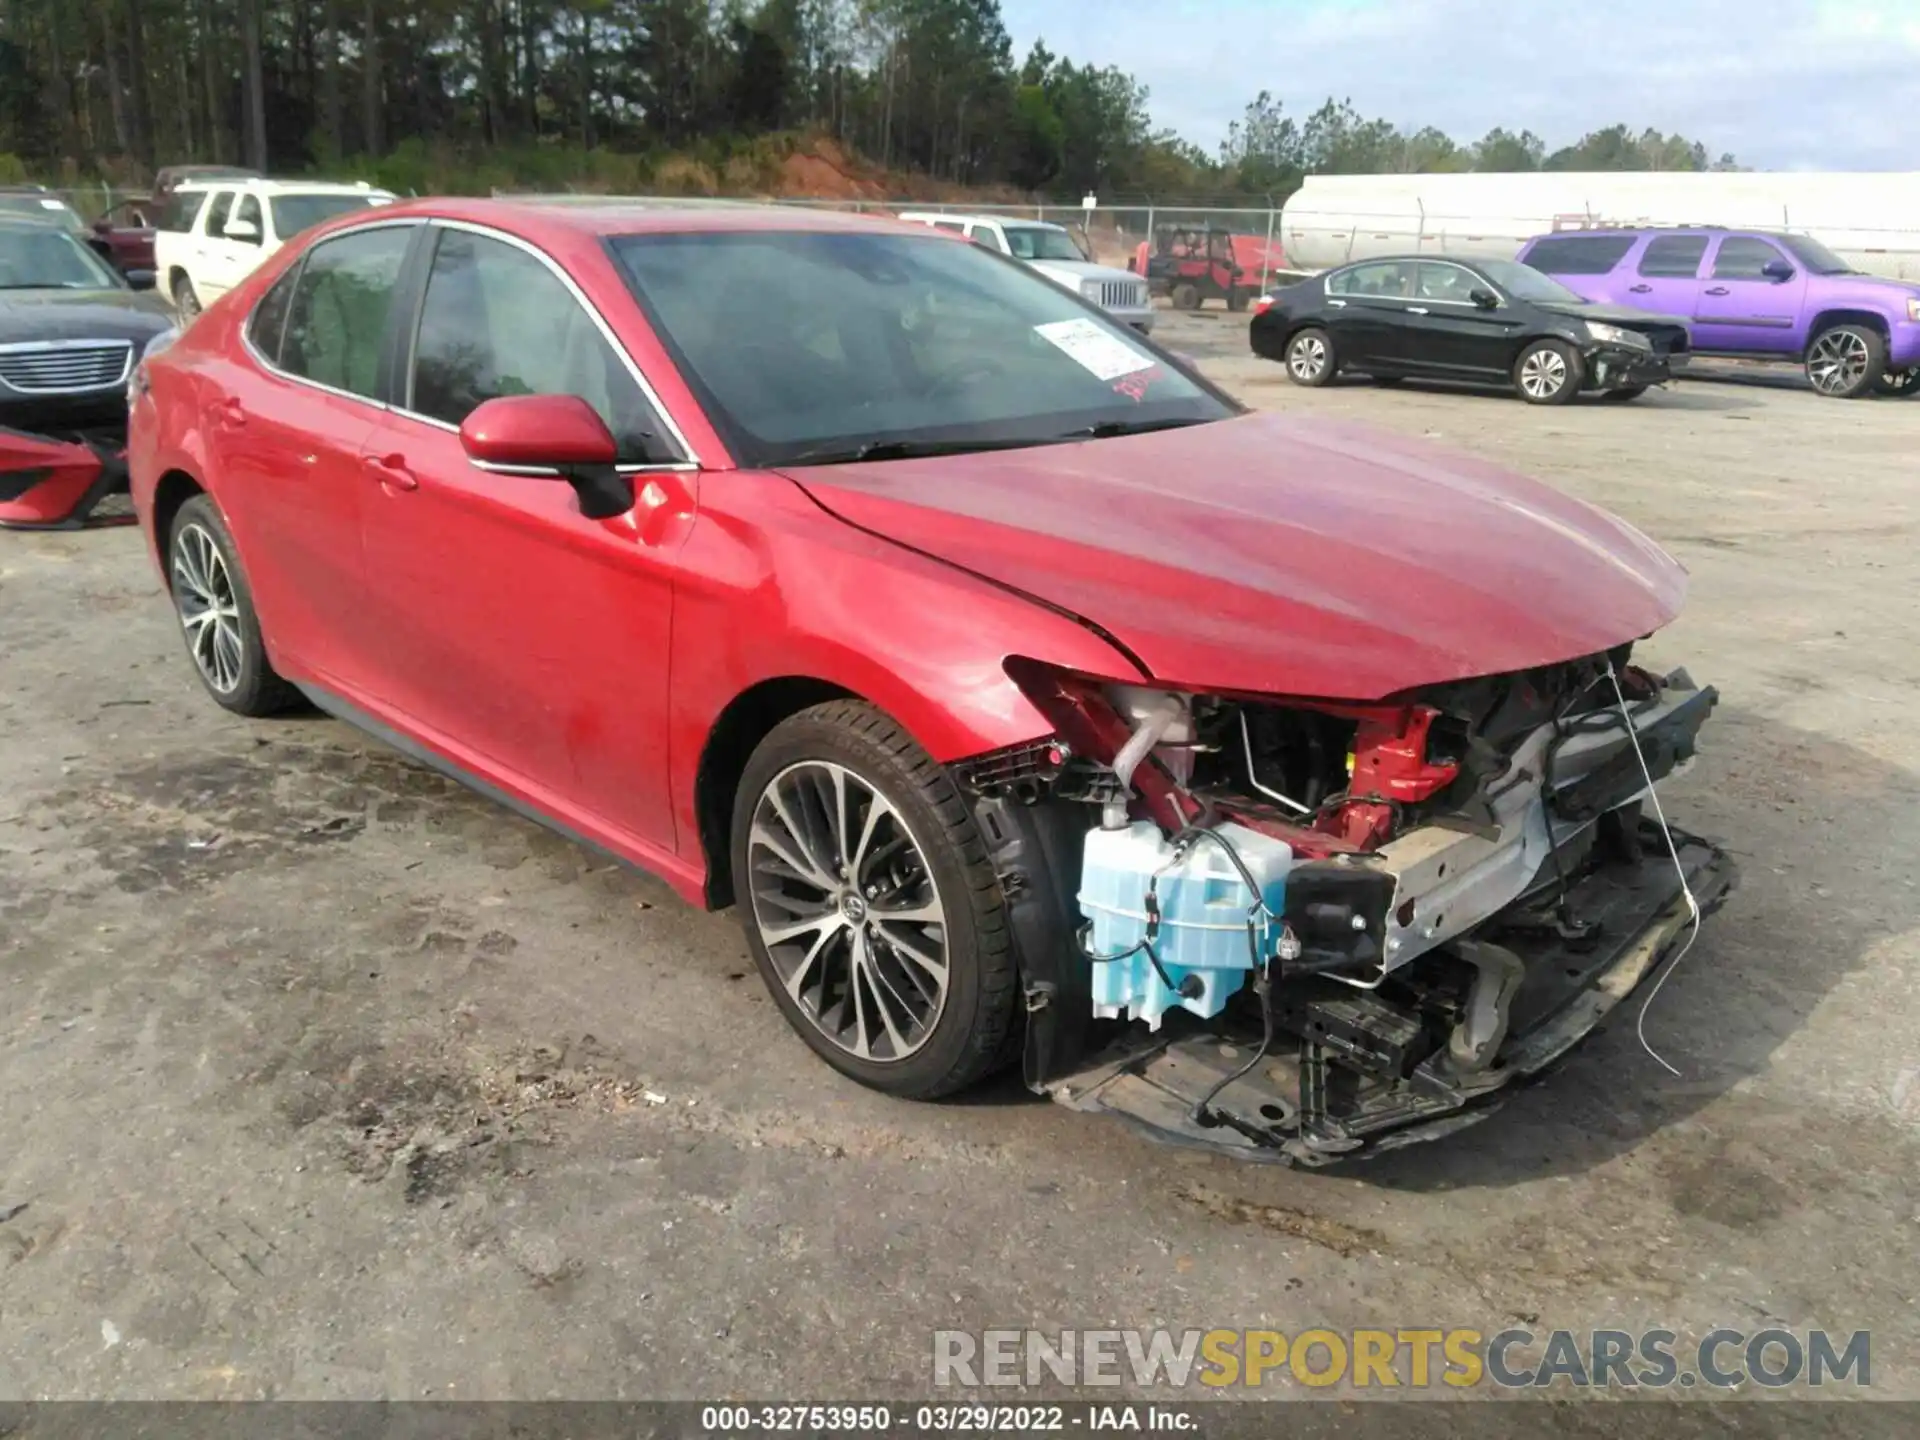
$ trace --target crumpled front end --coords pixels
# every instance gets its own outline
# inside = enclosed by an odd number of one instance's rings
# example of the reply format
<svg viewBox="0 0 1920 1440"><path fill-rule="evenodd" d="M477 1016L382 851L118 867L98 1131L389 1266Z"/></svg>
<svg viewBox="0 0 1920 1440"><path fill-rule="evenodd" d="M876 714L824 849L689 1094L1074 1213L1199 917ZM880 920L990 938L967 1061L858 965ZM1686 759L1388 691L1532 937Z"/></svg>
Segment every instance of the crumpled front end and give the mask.
<svg viewBox="0 0 1920 1440"><path fill-rule="evenodd" d="M1505 1089L1558 1059L1692 937L1735 882L1721 851L1665 822L1657 785L1688 761L1718 695L1681 672L1661 677L1631 665L1625 647L1529 671L1437 685L1373 704L1171 692L1102 682L1015 661L1008 670L1057 729L1050 740L960 766L1009 895L1028 990L1028 1084L1070 1107L1114 1113L1163 1139L1270 1161L1315 1165L1446 1133L1486 1114Z"/></svg>
<svg viewBox="0 0 1920 1440"><path fill-rule="evenodd" d="M0 528L35 530L79 529L92 524L123 524L132 522L133 514L126 498L128 488L124 427L41 434L0 427Z"/></svg>

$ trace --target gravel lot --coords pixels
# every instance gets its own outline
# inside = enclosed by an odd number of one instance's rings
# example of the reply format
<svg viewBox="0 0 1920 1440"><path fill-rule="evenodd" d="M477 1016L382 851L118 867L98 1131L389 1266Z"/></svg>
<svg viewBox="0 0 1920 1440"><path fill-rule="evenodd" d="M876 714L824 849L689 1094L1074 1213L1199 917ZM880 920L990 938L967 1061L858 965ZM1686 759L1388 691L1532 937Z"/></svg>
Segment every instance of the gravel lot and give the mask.
<svg viewBox="0 0 1920 1440"><path fill-rule="evenodd" d="M0 1301L0 1397L908 1397L928 1389L932 1329L1002 1325L1399 1326L1872 1329L1875 1393L1920 1399L1920 940L1920 785L1917 506L1920 403L1822 401L1787 377L1685 384L1634 403L1539 410L1502 396L1356 383L1309 393L1246 355L1240 317L1171 317L1163 334L1255 406L1357 417L1481 452L1621 512L1692 570L1689 609L1647 652L1724 692L1699 765L1669 789L1670 812L1737 851L1745 883L1666 988L1645 1027L1678 1079L1641 1052L1628 1014L1481 1127L1344 1173L1298 1174L1173 1153L1027 1096L1015 1081L937 1108L894 1103L837 1079L788 1032L754 973L733 915L706 915L324 719L237 722L202 697L134 530L0 539L0 1214Z"/></svg>

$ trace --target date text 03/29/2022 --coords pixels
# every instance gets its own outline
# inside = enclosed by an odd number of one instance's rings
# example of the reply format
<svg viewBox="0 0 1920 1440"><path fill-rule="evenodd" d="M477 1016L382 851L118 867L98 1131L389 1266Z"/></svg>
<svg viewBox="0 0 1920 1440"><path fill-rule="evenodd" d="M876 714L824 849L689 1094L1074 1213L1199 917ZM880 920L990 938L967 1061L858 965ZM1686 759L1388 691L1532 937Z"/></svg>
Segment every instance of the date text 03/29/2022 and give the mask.
<svg viewBox="0 0 1920 1440"><path fill-rule="evenodd" d="M893 1431L934 1434L1024 1434L1074 1431L1203 1434L1202 1416L1195 1407L1145 1403L997 1404L960 1402L911 1405L797 1404L745 1404L702 1406L700 1416L701 1432L718 1435L785 1433L816 1434L883 1433Z"/></svg>

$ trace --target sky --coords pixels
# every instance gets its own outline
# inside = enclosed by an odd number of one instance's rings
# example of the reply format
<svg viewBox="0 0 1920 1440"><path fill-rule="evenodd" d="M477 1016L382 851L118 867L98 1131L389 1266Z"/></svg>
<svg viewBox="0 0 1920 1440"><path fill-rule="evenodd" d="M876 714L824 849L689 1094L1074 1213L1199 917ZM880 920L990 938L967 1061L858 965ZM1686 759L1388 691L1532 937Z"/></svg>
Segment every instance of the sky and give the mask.
<svg viewBox="0 0 1920 1440"><path fill-rule="evenodd" d="M1001 0L1018 60L1037 37L1075 62L1118 65L1150 88L1153 119L1212 153L1249 100L1267 88L1301 119L1330 95L1409 130L1431 124L1465 143L1498 126L1535 131L1552 150L1613 122L1683 134L1756 169L1920 169L1920 0L1519 0Z"/></svg>

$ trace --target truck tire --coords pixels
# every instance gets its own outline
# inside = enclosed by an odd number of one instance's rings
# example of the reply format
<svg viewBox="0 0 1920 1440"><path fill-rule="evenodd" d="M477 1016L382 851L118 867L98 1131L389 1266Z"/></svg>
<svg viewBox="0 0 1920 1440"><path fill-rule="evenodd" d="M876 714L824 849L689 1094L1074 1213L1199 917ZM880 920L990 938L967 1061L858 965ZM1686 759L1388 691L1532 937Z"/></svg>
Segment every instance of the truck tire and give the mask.
<svg viewBox="0 0 1920 1440"><path fill-rule="evenodd" d="M177 312L183 320L189 321L201 313L202 308L198 299L191 281L185 273L176 271L171 284L171 294Z"/></svg>
<svg viewBox="0 0 1920 1440"><path fill-rule="evenodd" d="M1920 393L1920 364L1905 370L1892 370L1884 372L1875 382L1874 389L1877 394L1889 397L1905 397Z"/></svg>
<svg viewBox="0 0 1920 1440"><path fill-rule="evenodd" d="M866 1086L906 1099L934 1099L974 1084L1017 1053L1008 1039L1018 1022L1017 969L1006 901L971 809L949 774L889 717L869 703L831 701L797 713L775 727L750 756L734 800L731 842L732 870L749 946L777 1007L810 1048L836 1070Z"/></svg>
<svg viewBox="0 0 1920 1440"><path fill-rule="evenodd" d="M1830 398L1855 399L1871 393L1885 372L1887 353L1886 341L1877 330L1855 323L1840 323L1826 328L1813 339L1806 353L1805 372L1810 383L1817 393Z"/></svg>

